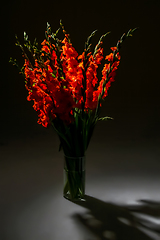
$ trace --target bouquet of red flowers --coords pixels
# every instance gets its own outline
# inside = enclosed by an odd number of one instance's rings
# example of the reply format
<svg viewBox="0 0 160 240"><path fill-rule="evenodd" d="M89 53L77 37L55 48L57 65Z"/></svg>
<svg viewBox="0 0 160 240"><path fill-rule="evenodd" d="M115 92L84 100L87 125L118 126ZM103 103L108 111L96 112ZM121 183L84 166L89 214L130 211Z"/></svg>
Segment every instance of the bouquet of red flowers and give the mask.
<svg viewBox="0 0 160 240"><path fill-rule="evenodd" d="M60 139L60 145L63 149L65 156L70 157L83 157L88 146L96 123L99 120L107 119L109 117L99 118L99 112L102 100L107 96L108 90L114 80L116 72L120 62L120 56L119 51L123 42L126 38L131 36L135 29L130 29L126 34L124 33L115 47L111 47L111 53L105 57L106 62L105 63L102 72L102 77L100 82L97 77L97 70L103 59L104 58L102 44L104 39L108 33L102 35L99 41L93 50L91 50L91 40L97 31L94 31L87 39L83 53L80 56L72 45L69 34L67 34L61 21L60 22L60 28L53 34L50 26L47 22L47 28L45 34L45 39L41 44L40 50L36 39L32 45L26 33L24 33L24 43L22 46L17 38L17 44L21 49L25 61L23 66L20 71L24 75L25 81L25 86L28 91L27 101L33 100L34 102L33 108L37 111L38 117L38 123L46 127L51 124L57 132ZM61 41L58 36L60 29L63 33L64 37ZM16 60L10 60L17 66Z"/></svg>

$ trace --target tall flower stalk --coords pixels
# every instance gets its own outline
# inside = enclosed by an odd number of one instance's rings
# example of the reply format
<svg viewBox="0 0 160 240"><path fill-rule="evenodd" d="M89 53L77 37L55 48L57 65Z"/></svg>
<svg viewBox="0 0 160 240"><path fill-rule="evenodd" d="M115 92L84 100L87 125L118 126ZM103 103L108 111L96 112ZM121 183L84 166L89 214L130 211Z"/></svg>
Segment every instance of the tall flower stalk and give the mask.
<svg viewBox="0 0 160 240"><path fill-rule="evenodd" d="M99 81L97 75L97 70L103 59L103 47L102 49L103 40L109 33L103 34L94 49L92 50L91 40L96 33L96 31L92 32L86 41L83 53L80 56L72 45L69 34L66 31L61 21L60 22L60 27L54 34L48 22L44 40L39 48L36 38L32 45L27 34L24 32L24 43L22 46L17 37L16 45L21 48L24 59L24 64L20 71L23 75L25 79L25 86L28 91L27 101L34 100L33 108L37 111L38 117L38 123L43 125L45 127L52 125L58 134L60 141L60 149L62 146L65 156L78 157L84 156L89 144L95 126L98 120L108 119L107 117L99 118L99 114L102 101L108 95L108 90L115 78L116 71L120 62L120 56L119 51L124 40L132 35L135 29L130 29L126 34L124 33L115 47L111 47L111 53L104 57L106 61L102 70L102 77ZM63 39L59 39L58 36L60 31L62 31L64 35ZM14 65L17 65L16 60L11 59Z"/></svg>

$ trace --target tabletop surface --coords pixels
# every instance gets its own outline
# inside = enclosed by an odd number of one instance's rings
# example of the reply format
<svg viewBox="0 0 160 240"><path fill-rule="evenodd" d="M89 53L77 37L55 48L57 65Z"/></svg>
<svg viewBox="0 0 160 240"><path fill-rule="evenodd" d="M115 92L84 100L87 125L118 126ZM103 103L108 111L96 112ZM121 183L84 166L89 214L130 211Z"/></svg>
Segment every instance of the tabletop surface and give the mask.
<svg viewBox="0 0 160 240"><path fill-rule="evenodd" d="M97 141L98 132L91 141L90 146L86 154L86 201L82 202L71 202L63 198L63 152L58 152L58 138L54 135L46 135L13 139L1 145L0 192L0 218L1 222L0 227L0 240L67 240L71 239L80 240L119 239L125 240L160 239L160 193L159 189L160 183L160 167L158 142L137 141L119 140L102 141L102 140Z"/></svg>

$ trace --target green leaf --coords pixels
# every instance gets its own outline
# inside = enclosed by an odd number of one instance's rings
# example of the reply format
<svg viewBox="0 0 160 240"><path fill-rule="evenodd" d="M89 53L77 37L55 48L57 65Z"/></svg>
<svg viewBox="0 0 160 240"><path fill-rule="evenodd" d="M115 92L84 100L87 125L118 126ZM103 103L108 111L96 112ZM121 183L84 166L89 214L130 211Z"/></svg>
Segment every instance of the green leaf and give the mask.
<svg viewBox="0 0 160 240"><path fill-rule="evenodd" d="M131 29L127 32L126 36L128 37L132 37L133 35L131 34L139 28L133 28L135 29Z"/></svg>
<svg viewBox="0 0 160 240"><path fill-rule="evenodd" d="M94 36L97 31L98 30L94 30L87 39L87 42L85 44L85 50L89 50L91 46L90 42L91 42L92 37Z"/></svg>
<svg viewBox="0 0 160 240"><path fill-rule="evenodd" d="M52 77L56 78L55 77L57 76L53 73L52 72Z"/></svg>
<svg viewBox="0 0 160 240"><path fill-rule="evenodd" d="M94 30L90 35L87 40L87 43L90 44L91 39L95 34L98 30Z"/></svg>
<svg viewBox="0 0 160 240"><path fill-rule="evenodd" d="M132 29L132 33L137 30L138 30L139 27Z"/></svg>
<svg viewBox="0 0 160 240"><path fill-rule="evenodd" d="M105 116L107 117L102 117L97 119L100 120L104 121L105 119L105 121L108 120L113 120L113 118L111 117Z"/></svg>
<svg viewBox="0 0 160 240"><path fill-rule="evenodd" d="M26 32L24 32L24 40L27 41L28 41L28 34L27 36Z"/></svg>
<svg viewBox="0 0 160 240"><path fill-rule="evenodd" d="M95 48L94 51L93 57L95 57L95 53L96 54L98 49L100 46L103 39L104 38L111 32L107 32L107 33L101 36L98 43Z"/></svg>

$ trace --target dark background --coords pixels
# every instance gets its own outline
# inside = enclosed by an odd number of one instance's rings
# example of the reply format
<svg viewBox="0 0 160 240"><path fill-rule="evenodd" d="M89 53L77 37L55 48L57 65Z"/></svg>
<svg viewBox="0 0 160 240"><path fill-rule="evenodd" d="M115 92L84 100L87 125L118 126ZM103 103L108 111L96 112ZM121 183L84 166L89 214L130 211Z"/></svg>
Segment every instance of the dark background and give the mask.
<svg viewBox="0 0 160 240"><path fill-rule="evenodd" d="M33 103L26 100L27 94L24 84L24 79L18 73L17 69L8 63L10 57L16 58L20 64L23 64L20 51L15 45L15 33L23 42L23 32L26 31L31 41L36 37L39 42L43 41L47 21L51 24L53 32L59 28L59 19L62 19L66 29L70 34L73 45L80 55L83 51L84 45L87 38L93 30L99 29L92 43L96 44L102 34L111 31L104 41L104 54L110 54L110 47L114 46L123 33L132 28L139 27L132 38L126 40L121 50L121 62L115 80L110 89L101 111L101 116L111 116L115 120L106 122L98 122L87 153L86 193L100 200L94 199L93 203L101 207L100 217L104 214L108 204L103 208L103 204L99 200L124 203L134 202L144 199L150 199L159 203L160 195L159 189L160 183L160 153L159 149L160 139L160 79L159 75L160 53L160 0L136 0L62 1L13 0L1 2L1 43L0 58L1 62L0 87L0 179L0 239L5 240L22 240L81 239L96 239L86 234L80 223L71 221L70 214L82 210L62 198L63 178L63 153L58 151L59 141L57 135L51 127L47 129L37 124L37 115L32 107ZM129 230L125 236L126 229L119 234L113 226L118 240L151 239ZM92 233L102 239L100 233L92 231ZM156 208L156 213L160 213L160 208ZM83 221L84 227L88 225Z"/></svg>

